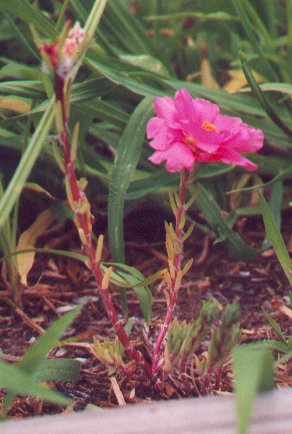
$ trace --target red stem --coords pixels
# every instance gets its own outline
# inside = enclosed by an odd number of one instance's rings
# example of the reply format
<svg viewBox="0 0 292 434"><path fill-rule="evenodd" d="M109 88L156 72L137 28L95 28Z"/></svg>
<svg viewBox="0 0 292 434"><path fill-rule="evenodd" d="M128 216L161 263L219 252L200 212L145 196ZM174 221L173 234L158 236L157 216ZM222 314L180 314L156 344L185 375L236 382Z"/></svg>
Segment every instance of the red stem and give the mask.
<svg viewBox="0 0 292 434"><path fill-rule="evenodd" d="M131 356L144 370L147 376L151 379L151 369L141 352L137 350L130 341L124 328L122 322L119 318L113 303L111 295L107 288L104 288L102 283L103 279L103 274L99 262L96 261L95 254L95 248L93 244L93 237L91 227L93 223L94 217L90 216L92 222L88 222L88 215L89 211L83 212L77 209L73 209L74 213L85 236L85 240L81 240L88 259L88 266L95 278L107 313L111 321L113 327L120 341L126 350ZM61 107L62 125L63 129L59 134L59 140L63 150L65 166L65 173L71 193L73 201L78 203L82 198L84 194L79 187L75 172L75 166L71 156L71 147L69 138L65 102L64 87L65 83L63 78L56 73L54 82L55 86L55 91L56 101L60 103Z"/></svg>
<svg viewBox="0 0 292 434"><path fill-rule="evenodd" d="M176 238L180 246L180 252L174 254L174 266L175 274L172 280L172 284L169 290L169 302L167 308L167 312L161 329L157 339L152 360L152 377L155 378L160 368L158 364L160 353L161 355L161 347L170 324L172 320L176 303L176 295L175 284L178 273L181 269L181 264L183 252L183 242L182 238L183 232L181 227L180 227L183 215L185 211L185 201L187 190L188 180L190 172L185 169L182 173L180 185L179 200L180 203L178 209L176 216L176 221L175 228Z"/></svg>

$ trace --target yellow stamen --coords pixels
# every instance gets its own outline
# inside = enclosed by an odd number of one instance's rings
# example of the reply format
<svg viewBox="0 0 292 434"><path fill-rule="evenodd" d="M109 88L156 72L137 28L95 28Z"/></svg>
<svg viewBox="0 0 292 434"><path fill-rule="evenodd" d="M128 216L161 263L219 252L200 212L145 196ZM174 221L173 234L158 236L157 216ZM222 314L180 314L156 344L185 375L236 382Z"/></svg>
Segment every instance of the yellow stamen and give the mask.
<svg viewBox="0 0 292 434"><path fill-rule="evenodd" d="M204 121L202 124L202 128L206 131L217 131L217 127L213 124L207 121Z"/></svg>

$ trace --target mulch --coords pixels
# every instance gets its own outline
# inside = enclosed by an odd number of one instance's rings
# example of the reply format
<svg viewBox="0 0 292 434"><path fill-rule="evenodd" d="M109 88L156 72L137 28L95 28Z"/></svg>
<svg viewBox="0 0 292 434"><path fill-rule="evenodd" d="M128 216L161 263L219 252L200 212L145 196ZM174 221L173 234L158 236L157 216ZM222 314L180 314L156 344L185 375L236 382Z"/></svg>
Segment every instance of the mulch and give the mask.
<svg viewBox="0 0 292 434"><path fill-rule="evenodd" d="M107 368L97 360L90 349L94 336L100 339L113 335L111 325L106 316L94 282L84 265L68 258L38 254L29 277L29 287L24 290L21 306L17 309L0 298L0 344L3 360L16 363L38 335L41 329L45 329L63 313L76 304L83 304L82 312L62 338L72 338L71 343L52 350L49 356L77 358L81 364L80 380L74 383L65 382L53 384L53 387L74 400L73 411L80 411L90 405L101 407L114 407L119 405L119 399ZM213 297L223 306L235 300L241 304L241 342L249 342L277 337L261 311L261 307L265 308L279 324L287 337L292 335L292 312L289 308L289 284L272 249L267 250L253 262L237 261L231 258L221 244L214 245L212 236L195 231L185 247L185 258L194 257L194 264L185 279L179 293L176 312L177 317L189 321L196 319L203 301ZM185 377L173 375L169 377L163 387L155 388L143 377L126 377L122 372L115 372L114 376L125 403L136 403L157 400L176 399L188 396L197 396L196 375L192 372L187 372ZM147 276L165 266L166 262L163 234L159 233L147 240L147 234L138 240L126 227L127 243L127 263L136 266ZM136 344L146 355L159 325L165 313L165 300L162 286L159 282L153 286L153 323L148 327L143 320L138 301L133 291L128 291L129 316L133 318L133 332ZM9 411L9 416L23 417L63 412L63 407L45 403L33 398L20 396L16 398ZM39 240L42 246L78 251L78 241L75 230L70 223L64 227L54 226ZM250 245L259 248L264 238L264 232L261 218L238 221L238 230ZM292 386L292 367L285 361L275 371L276 385L280 387ZM212 392L218 394L230 393L233 389L230 362L224 367L221 388ZM291 253L292 241L289 224L291 213L286 212L283 218L284 238ZM5 270L2 270L2 279L0 283L0 296L8 293L11 289L5 278ZM114 286L111 290L118 311L122 314L120 306L120 292ZM109 253L105 250L105 260L109 259ZM199 351L205 351L206 342Z"/></svg>

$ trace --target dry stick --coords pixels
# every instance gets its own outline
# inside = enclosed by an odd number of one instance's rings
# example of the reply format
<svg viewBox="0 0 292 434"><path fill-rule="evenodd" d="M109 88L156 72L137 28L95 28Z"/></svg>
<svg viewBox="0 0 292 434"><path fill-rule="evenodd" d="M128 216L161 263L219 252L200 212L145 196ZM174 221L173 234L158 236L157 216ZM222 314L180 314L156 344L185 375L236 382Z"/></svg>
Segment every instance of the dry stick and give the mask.
<svg viewBox="0 0 292 434"><path fill-rule="evenodd" d="M180 247L179 253L174 252L174 276L171 280L171 286L169 289L169 302L167 308L167 312L165 317L164 322L157 339L152 360L152 377L155 378L159 370L158 362L161 350L161 347L173 316L176 303L176 299L177 291L175 288L176 281L178 274L181 270L181 264L183 252L183 242L182 238L183 232L181 225L182 218L185 211L185 201L187 190L188 180L190 172L184 169L182 173L180 186L179 199L179 203L178 210L176 214L176 222L175 229L176 239Z"/></svg>
<svg viewBox="0 0 292 434"><path fill-rule="evenodd" d="M3 297L3 298L8 305L13 308L14 313L16 313L23 321L25 323L40 335L44 334L46 332L45 331L42 327L37 324L25 314L23 310L18 307L9 297Z"/></svg>
<svg viewBox="0 0 292 434"><path fill-rule="evenodd" d="M92 225L94 221L94 217L90 213L89 209L82 211L82 207L78 209L78 207L73 207L73 211L78 221L80 228L84 235L80 237L82 244L88 258L87 266L91 271L95 278L105 307L107 313L111 321L113 327L120 341L126 350L131 356L144 370L147 376L151 379L151 368L143 356L141 352L136 349L130 341L124 328L122 322L119 318L113 303L111 295L108 289L108 285L104 284L103 279L104 277L101 268L99 260L96 259L96 251L93 244ZM64 78L56 72L54 81L56 101L61 107L62 129L59 133L59 140L63 150L65 169L65 173L73 204L78 205L82 200L86 201L86 198L78 183L75 173L75 166L71 154L71 146L68 134L68 126L64 92L65 84Z"/></svg>

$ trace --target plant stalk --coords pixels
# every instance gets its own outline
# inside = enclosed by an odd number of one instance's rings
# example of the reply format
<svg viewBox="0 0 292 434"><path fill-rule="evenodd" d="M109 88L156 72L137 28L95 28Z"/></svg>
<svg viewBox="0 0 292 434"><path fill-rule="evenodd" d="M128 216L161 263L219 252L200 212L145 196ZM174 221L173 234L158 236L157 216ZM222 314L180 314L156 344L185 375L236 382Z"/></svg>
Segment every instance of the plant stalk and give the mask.
<svg viewBox="0 0 292 434"><path fill-rule="evenodd" d="M152 360L152 378L155 379L159 371L159 357L161 353L161 348L170 324L173 318L177 296L177 291L175 287L178 275L181 270L181 266L183 255L183 230L181 226L182 219L185 212L185 202L190 172L185 169L181 173L181 178L179 196L179 206L176 215L175 230L176 240L179 246L179 251L174 253L173 266L174 264L174 275L171 280L171 285L168 289L168 293L169 299L165 319L157 339Z"/></svg>
<svg viewBox="0 0 292 434"><path fill-rule="evenodd" d="M101 269L100 262L96 258L96 251L93 240L92 226L94 222L94 218L90 212L90 208L82 209L82 206L77 206L83 202L88 204L85 194L81 189L75 173L75 165L71 155L71 146L68 131L68 123L66 105L65 101L68 100L65 95L65 79L56 72L54 81L56 101L61 107L61 123L62 127L59 133L59 141L63 151L64 158L65 174L67 181L70 195L72 199L73 207L72 207L77 223L83 248L88 258L87 266L91 271L96 280L103 302L107 314L111 321L114 330L125 349L137 363L142 367L149 378L151 377L151 369L141 352L136 349L130 341L128 337L122 322L118 315L113 303L111 295L108 289L108 285L103 284L103 280L104 276Z"/></svg>

